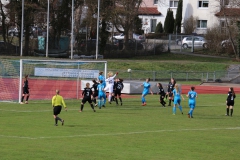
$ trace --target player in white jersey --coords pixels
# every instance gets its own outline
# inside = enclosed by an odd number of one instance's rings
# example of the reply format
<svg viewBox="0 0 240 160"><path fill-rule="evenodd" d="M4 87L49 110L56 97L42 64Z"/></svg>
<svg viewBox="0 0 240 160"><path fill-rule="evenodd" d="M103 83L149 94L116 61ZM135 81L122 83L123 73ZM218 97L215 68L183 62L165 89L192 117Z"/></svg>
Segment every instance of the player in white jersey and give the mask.
<svg viewBox="0 0 240 160"><path fill-rule="evenodd" d="M112 72L109 72L108 75L108 77L105 81L107 84L106 88L104 90L109 92L108 100L111 105L111 98L113 93L114 79L118 74L118 73L117 71L115 75L114 76Z"/></svg>

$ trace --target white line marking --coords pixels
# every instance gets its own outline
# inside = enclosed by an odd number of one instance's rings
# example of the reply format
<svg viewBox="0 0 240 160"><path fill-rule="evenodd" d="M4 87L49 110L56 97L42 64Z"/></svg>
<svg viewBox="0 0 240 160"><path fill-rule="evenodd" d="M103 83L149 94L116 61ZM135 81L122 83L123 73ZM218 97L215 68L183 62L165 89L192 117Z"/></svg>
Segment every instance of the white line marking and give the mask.
<svg viewBox="0 0 240 160"><path fill-rule="evenodd" d="M122 133L118 133L100 134L95 134L77 135L63 136L45 137L30 137L12 136L0 135L0 139L1 137L5 138L9 138L24 139L29 139L33 140L38 139L50 139L63 138L67 138L84 137L88 137L105 136L111 136L128 135L138 134L153 133L167 132L171 132L192 131L203 131L220 130L240 130L240 127L232 127L230 128L212 128L194 129L186 129L168 130L164 130L148 131L130 132Z"/></svg>

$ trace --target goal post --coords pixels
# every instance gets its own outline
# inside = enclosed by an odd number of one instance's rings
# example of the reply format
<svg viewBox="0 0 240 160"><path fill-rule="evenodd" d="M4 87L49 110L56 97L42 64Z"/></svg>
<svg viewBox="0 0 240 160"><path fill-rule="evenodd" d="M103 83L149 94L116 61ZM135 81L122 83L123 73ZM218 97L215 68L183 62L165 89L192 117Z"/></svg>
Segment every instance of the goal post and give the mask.
<svg viewBox="0 0 240 160"><path fill-rule="evenodd" d="M89 80L90 83L93 79L97 79L100 71L104 71L105 77L107 73L107 61L88 61L74 60L76 61L70 60L49 60L27 59L20 59L19 80L19 93L18 102L21 103L23 85L25 76L29 75L28 79L29 83L30 100L38 100L51 99L54 94L56 89L60 90L60 94L66 99L78 99L80 95L81 91L81 80Z"/></svg>

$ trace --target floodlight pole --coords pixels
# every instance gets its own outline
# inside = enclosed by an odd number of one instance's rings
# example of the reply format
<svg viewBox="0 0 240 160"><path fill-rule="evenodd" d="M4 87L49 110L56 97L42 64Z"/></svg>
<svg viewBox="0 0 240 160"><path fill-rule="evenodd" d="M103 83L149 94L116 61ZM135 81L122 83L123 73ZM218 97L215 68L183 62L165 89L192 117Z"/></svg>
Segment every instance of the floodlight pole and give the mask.
<svg viewBox="0 0 240 160"><path fill-rule="evenodd" d="M97 31L96 44L96 59L98 59L98 51L99 37L99 21L100 7L100 0L98 0L98 7L97 20Z"/></svg>
<svg viewBox="0 0 240 160"><path fill-rule="evenodd" d="M24 0L22 0L22 15L21 28L21 46L20 53L21 51L20 56L23 56L23 33L24 29L23 31L24 25Z"/></svg>
<svg viewBox="0 0 240 160"><path fill-rule="evenodd" d="M73 30L74 28L74 0L72 0L72 20L71 33L71 59L73 59L73 50L74 36Z"/></svg>
<svg viewBox="0 0 240 160"><path fill-rule="evenodd" d="M47 31L46 44L46 57L48 57L48 50L49 36L49 11L50 13L49 9L50 11L49 7L50 9L50 4L49 0L48 1L47 14Z"/></svg>

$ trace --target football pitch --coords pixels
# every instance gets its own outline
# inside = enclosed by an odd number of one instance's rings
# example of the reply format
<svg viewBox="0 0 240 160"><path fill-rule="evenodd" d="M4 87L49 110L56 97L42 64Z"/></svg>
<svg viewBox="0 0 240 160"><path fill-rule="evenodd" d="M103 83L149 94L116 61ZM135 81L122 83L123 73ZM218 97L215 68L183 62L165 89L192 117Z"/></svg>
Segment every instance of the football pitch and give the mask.
<svg viewBox="0 0 240 160"><path fill-rule="evenodd" d="M93 112L89 104L85 104L83 112L78 112L80 107L80 100L66 100L68 111L63 110L59 116L66 121L64 126L54 126L54 121L52 113L51 101L29 101L29 104L21 105L17 103L0 103L0 134L1 160L64 160L77 160L81 159L98 160L158 160L163 159L167 160L186 159L190 160L217 159L239 159L238 153L240 146L240 115L239 100L236 96L233 117L225 116L226 108L225 103L227 94L198 94L196 107L191 120L186 116L189 110L187 97L182 103L184 115L183 116L177 108L177 115L172 115L172 107L162 107L159 102L159 95L150 95L146 96L147 106L141 106L141 95L134 95L127 98L123 99L123 105L107 104L105 108L100 109L96 108L96 112Z"/></svg>

